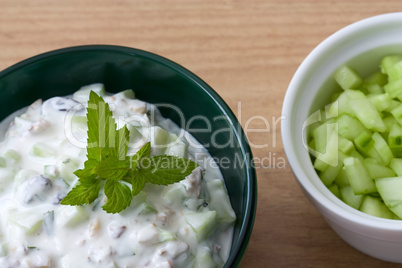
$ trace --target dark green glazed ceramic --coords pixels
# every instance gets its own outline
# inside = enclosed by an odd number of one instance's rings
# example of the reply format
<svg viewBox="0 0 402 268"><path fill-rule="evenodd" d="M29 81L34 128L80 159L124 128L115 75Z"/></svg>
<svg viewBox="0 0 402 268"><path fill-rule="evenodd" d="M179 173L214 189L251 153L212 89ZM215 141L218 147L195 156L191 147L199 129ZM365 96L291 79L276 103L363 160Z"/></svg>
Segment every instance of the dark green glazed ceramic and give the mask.
<svg viewBox="0 0 402 268"><path fill-rule="evenodd" d="M9 114L18 109L28 105L39 98L45 99L55 96L62 96L71 94L82 86L94 83L103 83L109 92L117 92L130 88L134 90L137 98L155 104L170 104L178 108L184 114L184 122L177 110L165 107L160 109L163 115L175 121L180 127L185 128L202 144L207 146L210 153L218 162L222 159L231 164L221 168L227 187L232 205L237 215L232 247L230 255L225 267L234 267L238 266L245 251L252 231L256 209L257 193L256 175L252 163L252 153L247 140L239 123L230 109L214 90L194 74L177 64L160 56L147 52L131 48L105 45L90 45L67 48L49 52L28 59L14 65L0 72L0 119L4 118ZM204 116L211 124L210 131L192 131L196 129L208 129L205 120L192 120L190 125L186 124L195 116Z"/></svg>

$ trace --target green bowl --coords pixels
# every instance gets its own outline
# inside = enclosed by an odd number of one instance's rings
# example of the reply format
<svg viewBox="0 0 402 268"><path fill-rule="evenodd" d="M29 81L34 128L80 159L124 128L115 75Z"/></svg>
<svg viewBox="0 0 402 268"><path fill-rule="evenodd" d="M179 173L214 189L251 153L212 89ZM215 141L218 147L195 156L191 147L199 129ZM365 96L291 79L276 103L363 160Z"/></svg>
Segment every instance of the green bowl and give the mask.
<svg viewBox="0 0 402 268"><path fill-rule="evenodd" d="M109 92L117 92L129 88L134 90L137 98L155 104L162 104L160 109L163 115L171 119L181 127L187 129L202 145L208 145L209 152L216 159L225 161L225 167L221 166L221 170L225 181L233 208L237 215L231 252L225 267L234 267L238 266L246 249L253 227L256 209L257 193L256 174L252 164L252 153L247 140L240 124L231 110L218 94L200 78L181 66L163 57L137 49L117 46L101 45L91 45L65 48L45 53L28 59L14 65L0 72L0 120L15 111L30 104L39 98L46 99L55 96L63 96L71 94L82 86L94 83L103 83ZM185 127L193 116L202 116L210 122L210 127L208 131L198 131L207 129L206 120L191 120L191 130ZM168 108L172 105L180 110Z"/></svg>

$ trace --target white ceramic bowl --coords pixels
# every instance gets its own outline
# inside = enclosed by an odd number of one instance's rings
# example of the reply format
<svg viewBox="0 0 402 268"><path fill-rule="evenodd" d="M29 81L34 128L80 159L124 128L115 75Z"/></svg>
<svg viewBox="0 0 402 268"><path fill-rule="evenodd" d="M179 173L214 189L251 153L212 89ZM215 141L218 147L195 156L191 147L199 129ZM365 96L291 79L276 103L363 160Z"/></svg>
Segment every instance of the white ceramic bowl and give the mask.
<svg viewBox="0 0 402 268"><path fill-rule="evenodd" d="M381 58L389 54L402 53L402 13L391 13L368 18L350 25L332 35L316 47L301 64L290 83L284 101L282 112L285 118L282 123L282 137L287 158L300 185L308 198L324 217L337 234L353 247L371 256L388 261L402 263L402 221L390 220L374 217L363 213L345 204L331 193L320 180L314 169L305 145L305 130L306 120L310 115L330 102L330 97L333 92L334 84L331 75L339 65L346 64L355 69L364 76L377 69Z"/></svg>

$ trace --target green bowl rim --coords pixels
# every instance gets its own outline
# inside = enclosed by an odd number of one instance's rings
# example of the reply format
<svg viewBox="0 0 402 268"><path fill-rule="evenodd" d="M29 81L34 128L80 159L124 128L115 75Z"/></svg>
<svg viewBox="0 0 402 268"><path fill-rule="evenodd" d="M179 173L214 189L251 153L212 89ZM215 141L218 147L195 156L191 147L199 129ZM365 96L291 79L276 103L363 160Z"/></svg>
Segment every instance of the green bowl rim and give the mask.
<svg viewBox="0 0 402 268"><path fill-rule="evenodd" d="M216 91L212 89L209 85L191 71L175 62L157 54L140 49L117 45L95 44L90 45L81 45L61 48L46 52L30 57L8 67L0 72L0 79L4 76L26 66L42 60L63 54L92 50L117 52L134 56L136 55L153 60L170 68L176 71L196 84L207 94L208 94L228 119L233 127L235 135L239 143L243 155L249 155L251 161L253 159L252 152L249 143L241 126L236 117L229 107L219 95ZM251 166L249 161L245 161L247 175L246 179L248 186L245 215L239 233L239 238L233 246L225 267L235 267L239 265L248 245L254 224L257 205L257 181L255 168Z"/></svg>

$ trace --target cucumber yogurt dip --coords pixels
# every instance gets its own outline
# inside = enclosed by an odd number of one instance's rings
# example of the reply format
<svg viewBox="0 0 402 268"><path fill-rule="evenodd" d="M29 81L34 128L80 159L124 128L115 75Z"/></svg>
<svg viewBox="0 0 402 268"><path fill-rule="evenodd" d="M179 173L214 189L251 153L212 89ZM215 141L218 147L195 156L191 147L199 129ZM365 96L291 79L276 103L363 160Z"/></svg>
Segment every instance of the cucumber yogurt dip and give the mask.
<svg viewBox="0 0 402 268"><path fill-rule="evenodd" d="M163 118L154 106L134 98L133 91L127 90L114 95L107 94L102 84L93 84L82 88L70 97L55 97L45 101L38 100L24 110L12 115L3 121L4 139L0 145L0 267L46 267L59 268L98 267L112 268L137 267L222 267L228 257L232 241L233 227L236 217L230 203L220 170L206 150L191 136L168 119ZM195 161L200 165L182 181L166 186L147 184L140 193L134 196L129 207L119 213L106 213L101 207L108 201L102 191L96 200L88 205L76 206L60 205L61 201L79 180L72 172L83 167L86 157L87 120L85 107L91 90L101 96L111 107L118 126L126 125L130 133L130 144L127 155L133 155L147 142L151 142L151 155L173 155Z"/></svg>

